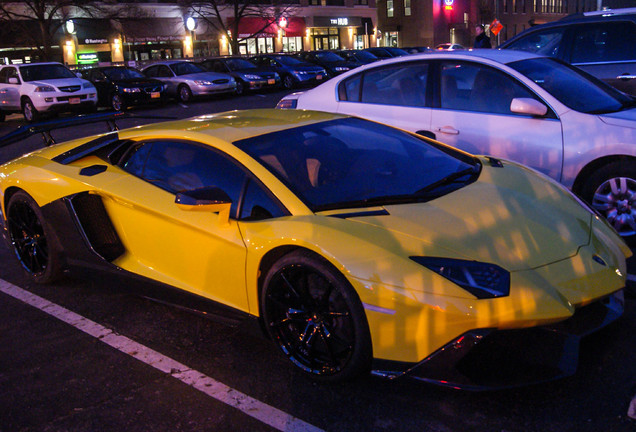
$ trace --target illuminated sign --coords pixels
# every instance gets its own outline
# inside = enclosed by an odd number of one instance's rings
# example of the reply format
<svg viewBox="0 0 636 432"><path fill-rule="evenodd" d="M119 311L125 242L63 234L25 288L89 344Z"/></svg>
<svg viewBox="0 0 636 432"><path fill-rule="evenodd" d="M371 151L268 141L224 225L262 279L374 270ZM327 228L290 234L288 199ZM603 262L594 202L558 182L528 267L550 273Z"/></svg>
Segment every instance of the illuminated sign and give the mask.
<svg viewBox="0 0 636 432"><path fill-rule="evenodd" d="M98 61L98 57L97 53L82 53L77 55L77 60L78 64L86 64L97 63Z"/></svg>
<svg viewBox="0 0 636 432"><path fill-rule="evenodd" d="M451 11L453 10L453 6L454 0L444 0L444 10Z"/></svg>
<svg viewBox="0 0 636 432"><path fill-rule="evenodd" d="M330 21L331 25L344 26L348 26L349 24L349 19L345 17L340 17L338 18L331 18Z"/></svg>

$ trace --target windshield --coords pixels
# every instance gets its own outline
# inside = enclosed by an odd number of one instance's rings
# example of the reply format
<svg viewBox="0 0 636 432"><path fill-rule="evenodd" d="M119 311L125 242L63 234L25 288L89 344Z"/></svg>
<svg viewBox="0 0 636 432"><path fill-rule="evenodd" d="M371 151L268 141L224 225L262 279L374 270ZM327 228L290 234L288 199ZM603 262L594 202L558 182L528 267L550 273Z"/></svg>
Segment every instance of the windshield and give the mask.
<svg viewBox="0 0 636 432"><path fill-rule="evenodd" d="M336 54L332 52L319 52L315 54L316 58L322 61L333 62L343 61L344 59Z"/></svg>
<svg viewBox="0 0 636 432"><path fill-rule="evenodd" d="M633 100L597 79L573 67L552 58L536 58L512 62L507 65L521 73L536 83L569 108L583 113L598 114L618 111L633 104Z"/></svg>
<svg viewBox="0 0 636 432"><path fill-rule="evenodd" d="M21 66L20 69L23 80L27 82L33 81L54 79L77 78L72 72L62 65L54 64L47 64L43 65L39 65Z"/></svg>
<svg viewBox="0 0 636 432"><path fill-rule="evenodd" d="M365 51L359 50L360 51L356 51L355 54L359 58L365 60L376 60L379 58L373 54L370 53Z"/></svg>
<svg viewBox="0 0 636 432"><path fill-rule="evenodd" d="M139 79L145 79L146 77L138 71L134 69L130 68L122 67L115 67L113 68L103 69L104 74L111 80Z"/></svg>
<svg viewBox="0 0 636 432"><path fill-rule="evenodd" d="M193 74L197 73L206 72L204 69L199 66L192 63L186 62L182 62L180 63L175 63L170 65L171 68L177 76L189 74Z"/></svg>
<svg viewBox="0 0 636 432"><path fill-rule="evenodd" d="M293 66L301 64L303 64L303 62L295 58L288 56L275 56L277 57L273 57L282 64L285 65L289 66Z"/></svg>
<svg viewBox="0 0 636 432"><path fill-rule="evenodd" d="M481 165L473 158L446 148L437 147L411 134L382 125L355 118L345 118L310 125L268 134L239 141L234 144L260 162L282 181L314 211L418 202L426 201L453 191L475 180Z"/></svg>
<svg viewBox="0 0 636 432"><path fill-rule="evenodd" d="M254 69L257 67L253 63L247 60L243 59L227 59L226 63L231 71L241 70L246 69Z"/></svg>

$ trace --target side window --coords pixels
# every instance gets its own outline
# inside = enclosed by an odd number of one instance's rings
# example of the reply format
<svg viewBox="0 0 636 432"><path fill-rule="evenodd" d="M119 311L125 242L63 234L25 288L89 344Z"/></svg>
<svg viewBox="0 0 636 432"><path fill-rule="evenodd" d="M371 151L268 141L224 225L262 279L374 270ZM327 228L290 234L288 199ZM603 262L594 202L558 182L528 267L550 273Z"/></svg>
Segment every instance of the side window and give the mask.
<svg viewBox="0 0 636 432"><path fill-rule="evenodd" d="M442 62L440 73L440 105L442 109L472 111L496 114L513 114L509 109L513 98L536 98L534 94L505 73L483 65L461 62Z"/></svg>
<svg viewBox="0 0 636 432"><path fill-rule="evenodd" d="M154 66L149 68L144 71L144 74L149 77L156 77L158 72L158 67L156 66Z"/></svg>
<svg viewBox="0 0 636 432"><path fill-rule="evenodd" d="M284 216L287 214L279 203L266 192L260 184L253 180L250 180L247 185L244 196L239 219L246 221L260 220Z"/></svg>
<svg viewBox="0 0 636 432"><path fill-rule="evenodd" d="M10 78L14 78L18 80L18 82L16 83L20 84L20 81L17 70L16 68L8 68L7 81L8 82Z"/></svg>
<svg viewBox="0 0 636 432"><path fill-rule="evenodd" d="M162 65L163 66L159 66L158 77L167 77L169 78L174 76L174 74L173 74L168 66Z"/></svg>
<svg viewBox="0 0 636 432"><path fill-rule="evenodd" d="M342 82L339 86L338 92L339 94L339 98L341 101L360 102L360 86L362 74L359 74Z"/></svg>
<svg viewBox="0 0 636 432"><path fill-rule="evenodd" d="M636 24L631 22L614 22L610 23L601 23L576 26L572 49L571 59L571 63L581 63L636 60Z"/></svg>
<svg viewBox="0 0 636 432"><path fill-rule="evenodd" d="M226 67L225 66L222 62L214 62L213 64L212 71L222 73L226 73L227 71Z"/></svg>
<svg viewBox="0 0 636 432"><path fill-rule="evenodd" d="M4 67L0 72L0 83L7 83L8 85L10 78L14 78L18 79L18 84L19 82L19 78L17 72L17 70L13 67Z"/></svg>
<svg viewBox="0 0 636 432"><path fill-rule="evenodd" d="M228 158L213 150L193 143L166 141L153 141L142 145L130 153L120 164L124 170L156 186L174 194L204 187L218 187L228 194L232 200L232 214L236 214L240 193L246 176L243 170Z"/></svg>
<svg viewBox="0 0 636 432"><path fill-rule="evenodd" d="M8 82L7 77L7 72L8 68L4 67L6 68L1 69L0 72L0 83L6 83Z"/></svg>
<svg viewBox="0 0 636 432"><path fill-rule="evenodd" d="M505 48L509 49L530 52L542 55L557 57L561 54L561 42L565 30L564 26L559 28L553 28L541 31L537 31L522 38Z"/></svg>
<svg viewBox="0 0 636 432"><path fill-rule="evenodd" d="M362 82L361 102L378 104L419 107L424 107L426 100L426 88L428 73L428 63L422 62L410 64L374 69L365 73Z"/></svg>

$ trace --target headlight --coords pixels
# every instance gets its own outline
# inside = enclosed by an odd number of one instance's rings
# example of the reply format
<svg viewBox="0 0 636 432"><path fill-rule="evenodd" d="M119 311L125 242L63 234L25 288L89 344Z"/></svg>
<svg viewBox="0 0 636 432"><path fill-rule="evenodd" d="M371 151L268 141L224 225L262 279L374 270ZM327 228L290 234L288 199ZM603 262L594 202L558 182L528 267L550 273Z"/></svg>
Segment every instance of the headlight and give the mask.
<svg viewBox="0 0 636 432"><path fill-rule="evenodd" d="M83 83L82 88L85 89L93 89L95 88L93 84L89 82L85 83Z"/></svg>
<svg viewBox="0 0 636 432"><path fill-rule="evenodd" d="M297 99L284 99L279 101L276 107L278 109L296 109L297 105Z"/></svg>
<svg viewBox="0 0 636 432"><path fill-rule="evenodd" d="M510 287L510 275L508 271L494 264L446 258L410 256L412 260L422 265L461 287L479 299L486 299L500 297L509 295Z"/></svg>
<svg viewBox="0 0 636 432"><path fill-rule="evenodd" d="M212 82L205 80L195 80L194 83L198 85L202 85L207 86L212 85Z"/></svg>
<svg viewBox="0 0 636 432"><path fill-rule="evenodd" d="M245 74L244 77L245 79L250 80L261 80L262 78L260 76L251 74Z"/></svg>
<svg viewBox="0 0 636 432"><path fill-rule="evenodd" d="M335 70L341 72L348 71L349 69L348 67L338 66L340 67L335 67Z"/></svg>
<svg viewBox="0 0 636 432"><path fill-rule="evenodd" d="M122 91L126 93L133 93L140 92L142 91L138 88L122 88Z"/></svg>
<svg viewBox="0 0 636 432"><path fill-rule="evenodd" d="M34 91L37 92L54 92L56 91L54 87L50 86L37 86Z"/></svg>

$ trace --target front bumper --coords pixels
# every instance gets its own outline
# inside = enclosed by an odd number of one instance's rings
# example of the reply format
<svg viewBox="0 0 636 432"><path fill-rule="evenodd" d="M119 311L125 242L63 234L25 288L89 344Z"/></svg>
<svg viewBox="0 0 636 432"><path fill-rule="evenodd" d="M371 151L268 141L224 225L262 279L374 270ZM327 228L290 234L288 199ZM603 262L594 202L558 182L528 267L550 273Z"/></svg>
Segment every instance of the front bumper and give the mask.
<svg viewBox="0 0 636 432"><path fill-rule="evenodd" d="M40 112L62 112L82 110L96 106L97 102L97 94L95 90L92 92L70 93L58 92L44 92L40 94L35 94L30 97L36 110Z"/></svg>
<svg viewBox="0 0 636 432"><path fill-rule="evenodd" d="M195 96L201 96L217 94L228 93L234 92L236 88L236 82L231 82L227 84L211 85L195 85L191 87L192 93Z"/></svg>
<svg viewBox="0 0 636 432"><path fill-rule="evenodd" d="M573 375L578 367L579 347L582 338L606 326L619 318L624 310L623 290L578 309L570 319L554 324L524 329L505 330L479 329L467 332L449 343L418 363L409 363L375 360L372 374L392 379L406 376L422 381L450 387L471 390L482 390L508 388L548 381Z"/></svg>

